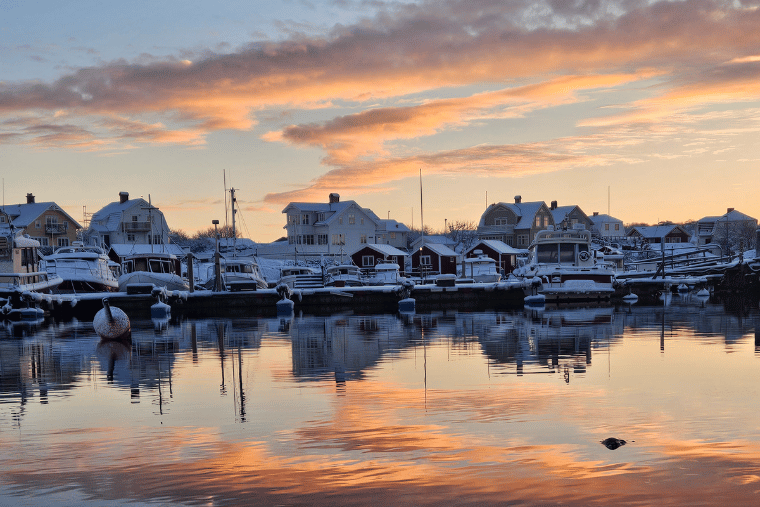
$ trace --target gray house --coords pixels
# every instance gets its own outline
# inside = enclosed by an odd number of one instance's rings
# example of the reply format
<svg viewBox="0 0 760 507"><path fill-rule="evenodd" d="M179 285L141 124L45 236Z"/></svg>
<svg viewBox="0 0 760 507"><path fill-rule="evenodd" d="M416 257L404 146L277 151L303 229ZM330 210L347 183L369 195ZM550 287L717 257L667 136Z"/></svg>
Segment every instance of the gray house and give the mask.
<svg viewBox="0 0 760 507"><path fill-rule="evenodd" d="M169 243L169 228L163 214L159 209L142 198L129 199L129 192L120 192L118 201L111 203L94 213L90 221L90 227L86 234L86 244L100 246L107 250L114 244L152 244L157 245Z"/></svg>

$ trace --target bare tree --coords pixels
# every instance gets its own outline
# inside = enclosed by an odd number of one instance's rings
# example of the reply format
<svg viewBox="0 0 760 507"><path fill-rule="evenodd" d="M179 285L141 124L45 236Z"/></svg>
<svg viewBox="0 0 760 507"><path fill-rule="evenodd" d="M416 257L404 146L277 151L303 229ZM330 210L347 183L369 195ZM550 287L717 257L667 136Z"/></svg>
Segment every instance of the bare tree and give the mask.
<svg viewBox="0 0 760 507"><path fill-rule="evenodd" d="M458 251L464 251L470 248L477 240L477 227L474 221L455 221L448 225L447 236L455 242L455 249Z"/></svg>

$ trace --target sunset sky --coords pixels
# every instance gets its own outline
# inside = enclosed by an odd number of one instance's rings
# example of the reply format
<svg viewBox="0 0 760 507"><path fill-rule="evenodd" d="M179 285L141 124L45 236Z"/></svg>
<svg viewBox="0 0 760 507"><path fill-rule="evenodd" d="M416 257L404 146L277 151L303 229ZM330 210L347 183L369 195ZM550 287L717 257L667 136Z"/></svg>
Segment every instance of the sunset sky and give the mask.
<svg viewBox="0 0 760 507"><path fill-rule="evenodd" d="M326 202L330 192L411 226L420 226L420 169L424 183L424 224L442 230L446 221L478 221L488 203L521 199L579 205L587 214L608 212L625 222L681 221L725 213L729 206L760 219L760 0L696 0L674 1L618 0L455 0L412 2L334 0L248 1L79 2L0 0L0 161L4 204L25 202L26 193L60 205L77 220L117 199L120 191L148 198L164 212L170 227L193 233L224 217L224 183L237 189L243 234L263 243L284 236L284 207L291 201Z"/></svg>

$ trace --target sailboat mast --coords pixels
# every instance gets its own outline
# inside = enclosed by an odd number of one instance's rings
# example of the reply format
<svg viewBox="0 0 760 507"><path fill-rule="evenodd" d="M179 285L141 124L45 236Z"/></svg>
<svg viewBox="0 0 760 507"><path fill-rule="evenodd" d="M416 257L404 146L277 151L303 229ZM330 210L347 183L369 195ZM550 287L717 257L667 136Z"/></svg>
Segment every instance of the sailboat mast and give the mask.
<svg viewBox="0 0 760 507"><path fill-rule="evenodd" d="M421 167L419 171L420 173L420 201L421 223L421 245L420 250L424 245L424 226L423 203L423 194L421 174Z"/></svg>
<svg viewBox="0 0 760 507"><path fill-rule="evenodd" d="M233 245L233 258L236 257L236 223L235 216L237 212L235 206L236 202L235 193L235 188L230 188L231 209L232 223Z"/></svg>

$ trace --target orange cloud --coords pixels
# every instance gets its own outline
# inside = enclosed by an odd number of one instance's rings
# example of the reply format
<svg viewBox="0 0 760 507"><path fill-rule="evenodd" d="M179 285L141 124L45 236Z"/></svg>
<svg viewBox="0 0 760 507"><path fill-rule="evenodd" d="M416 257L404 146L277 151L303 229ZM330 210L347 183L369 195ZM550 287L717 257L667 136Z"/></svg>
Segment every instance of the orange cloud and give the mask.
<svg viewBox="0 0 760 507"><path fill-rule="evenodd" d="M324 37L300 37L278 43L260 43L230 54L210 54L146 64L117 62L78 71L49 84L35 82L0 85L0 117L9 118L24 114L39 115L40 125L49 112L62 110L88 123L115 115L139 122L155 123L146 119L159 114L167 130L181 132L178 136L161 135L138 137L134 141L197 144L210 132L225 129L249 130L256 125L256 112L269 108L284 109L331 106L336 100L360 105L379 100L404 98L416 93L438 94L443 88L521 80L537 80L553 75L584 75L626 73L635 68L651 68L674 79L698 69L713 68L727 61L752 61L760 41L760 12L756 9L735 8L718 1L694 0L643 5L637 2L617 5L622 15L612 15L600 4L567 5L551 1L544 14L521 2L454 1L402 6L355 26L337 27ZM455 125L474 108L482 113L483 106L438 100L438 106L418 109L432 116L428 123L421 117L414 122L383 122L399 138L430 134L442 125ZM1 132L6 142L25 142L38 136L34 131L19 131L4 122ZM87 139L75 140L66 136L48 136L35 143L45 145L80 146ZM106 128L89 134L108 143L124 142L118 131ZM333 156L340 161L352 156L335 147ZM364 145L350 149L372 153L378 146ZM365 121L392 112L365 112ZM558 88L558 98L568 95Z"/></svg>

